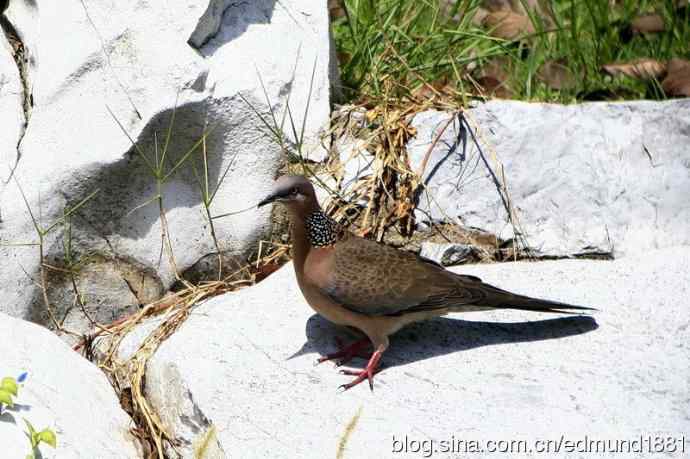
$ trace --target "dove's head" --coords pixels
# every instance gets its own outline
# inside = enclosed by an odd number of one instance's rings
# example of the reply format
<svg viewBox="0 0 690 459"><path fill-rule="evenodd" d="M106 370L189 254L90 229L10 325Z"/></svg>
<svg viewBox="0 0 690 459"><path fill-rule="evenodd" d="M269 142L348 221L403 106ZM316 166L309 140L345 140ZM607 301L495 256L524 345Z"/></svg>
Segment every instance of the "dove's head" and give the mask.
<svg viewBox="0 0 690 459"><path fill-rule="evenodd" d="M296 175L287 175L277 178L269 195L258 204L259 207L275 202L283 203L292 212L305 216L318 208L318 202L312 184L304 176Z"/></svg>

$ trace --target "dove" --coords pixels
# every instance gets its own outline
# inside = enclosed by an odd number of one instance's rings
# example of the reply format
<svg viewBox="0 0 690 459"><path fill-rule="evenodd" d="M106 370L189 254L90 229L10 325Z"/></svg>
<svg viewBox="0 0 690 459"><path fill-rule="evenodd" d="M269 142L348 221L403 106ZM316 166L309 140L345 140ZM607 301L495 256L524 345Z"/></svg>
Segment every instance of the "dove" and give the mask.
<svg viewBox="0 0 690 459"><path fill-rule="evenodd" d="M366 366L361 370L343 370L342 373L356 377L340 388L347 390L366 380L372 391L374 375L378 372L382 356L389 345L389 337L407 325L451 313L499 309L513 309L542 312L581 313L595 309L515 294L483 282L479 277L454 273L433 262L410 252L400 250L375 241L360 237L349 231L325 214L319 204L312 184L303 176L285 175L276 180L269 195L259 203L259 207L278 202L287 208L290 218L294 270L299 287L306 301L313 310L332 323L357 329L367 337L346 346L340 345L340 351L322 357L319 361L337 360L340 365L362 355L370 343L374 348Z"/></svg>

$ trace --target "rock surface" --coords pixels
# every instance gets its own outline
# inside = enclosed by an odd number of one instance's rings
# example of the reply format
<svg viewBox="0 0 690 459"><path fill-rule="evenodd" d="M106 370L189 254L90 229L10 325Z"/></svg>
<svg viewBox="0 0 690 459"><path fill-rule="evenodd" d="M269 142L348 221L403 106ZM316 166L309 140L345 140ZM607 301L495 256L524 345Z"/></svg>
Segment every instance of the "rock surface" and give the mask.
<svg viewBox="0 0 690 459"><path fill-rule="evenodd" d="M51 427L57 437L57 448L53 449L45 445L40 447L43 459L106 458L120 459L144 457L137 442L128 430L134 425L121 407L107 379L99 369L73 351L45 328L0 313L0 354L2 358L0 377L15 376L28 371L28 376L20 389L13 408L6 408L0 416L0 439L3 459L25 459L30 452L30 445L24 433L26 427L23 418L27 420L38 430Z"/></svg>
<svg viewBox="0 0 690 459"><path fill-rule="evenodd" d="M457 269L509 290L599 308L594 317L560 316L512 311L458 314L411 326L395 336L383 360L385 369L376 377L374 393L364 384L339 394L336 387L349 380L329 364L312 366L318 356L335 350L334 337L348 335L317 316L307 306L298 289L292 268L289 264L255 287L211 299L198 306L177 332L163 343L147 365L146 393L169 432L182 441L180 451L184 457L192 457L191 445L214 425L218 449L243 452L243 457L333 457L349 422L359 412L359 418L345 447L344 457L421 457L412 449L433 446L441 448L440 441L475 440L484 448L488 440L523 440L533 449L537 440L582 439L634 439L641 435L686 435L690 426L689 380L690 320L686 299L690 296L690 248L678 247L613 261L568 260L463 266ZM393 454L408 441L408 453ZM584 453L566 456L576 458L592 457ZM641 453L621 457L650 457ZM437 451L439 457L457 457ZM134 339L125 347L135 349Z"/></svg>
<svg viewBox="0 0 690 459"><path fill-rule="evenodd" d="M269 187L284 156L240 94L266 116L271 108L282 114L288 97L298 127L309 103L303 152L312 159L324 158L321 135L329 120L329 28L326 4L299 0L242 2L226 0L173 0L165 2L105 2L72 0L40 2L13 0L5 14L24 44L27 62L26 80L33 106L26 133L17 150L16 121L22 114L15 92L0 91L2 113L0 211L2 217L0 295L6 300L0 309L11 315L48 323L37 282L39 266L37 247L10 247L6 244L33 243L38 239L17 185L8 177L12 166L19 164L14 175L26 194L30 207L44 229L60 218L65 210L99 189L99 193L72 217L70 231L58 224L45 238L46 261L53 266L66 269L64 239L70 240L72 251L82 264L104 259L109 265L90 270L107 270L113 265L124 266L118 288L82 291L98 304L114 305L112 291L122 300L122 311L104 311L104 316L121 314L146 301L133 293L153 286L166 290L175 280L175 270L161 246L161 221L157 204L149 200L158 195L154 175L110 114L110 110L153 163L166 141L166 133L175 112L166 172L200 139L207 125L211 130L207 142L210 190L219 187L211 208L214 215L241 210L260 200ZM162 194L178 272L182 272L215 250L202 204L199 183L188 161L166 180ZM214 220L221 247L228 259L245 257L270 226L268 209ZM53 302L66 297L71 301L54 305L60 320L73 303L72 283L61 281L51 287ZM127 273L134 269L151 283L142 286L128 285ZM11 64L2 41L0 60L3 70ZM193 158L197 171L204 170L198 149ZM12 88L17 86L16 68L11 69ZM271 106L267 104L258 73L262 78ZM88 323L75 323L76 332L88 327ZM90 285L88 278L77 278L77 284Z"/></svg>
<svg viewBox="0 0 690 459"><path fill-rule="evenodd" d="M450 113L430 111L417 114L412 123L418 133L407 145L412 170L419 171L432 144L436 141L423 173L426 190L419 199L417 222L429 220L455 222L495 234L503 240L514 239L516 234L487 166L507 188L508 201L514 210L519 228L536 255L561 257L582 254L639 254L651 249L690 244L690 148L690 99L663 102L588 103L569 106L492 100L467 111L470 130ZM366 174L371 157L365 153L345 163L345 184L350 183L355 173ZM351 159L353 148L341 150L341 161ZM486 164L473 141L473 133L481 146Z"/></svg>

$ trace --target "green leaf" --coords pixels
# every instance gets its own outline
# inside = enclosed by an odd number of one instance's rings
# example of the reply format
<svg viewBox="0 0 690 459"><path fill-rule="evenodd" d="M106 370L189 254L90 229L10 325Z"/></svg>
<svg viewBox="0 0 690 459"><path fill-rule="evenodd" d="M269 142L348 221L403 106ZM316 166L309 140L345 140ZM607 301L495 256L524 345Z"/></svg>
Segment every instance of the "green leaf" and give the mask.
<svg viewBox="0 0 690 459"><path fill-rule="evenodd" d="M11 408L13 407L13 405L12 394L8 392L4 389L0 389L0 403L4 404Z"/></svg>
<svg viewBox="0 0 690 459"><path fill-rule="evenodd" d="M23 418L28 430L29 435L32 437L34 436L36 432L33 426L29 421L24 418Z"/></svg>
<svg viewBox="0 0 690 459"><path fill-rule="evenodd" d="M0 390L3 390L15 396L17 395L18 387L15 378L11 377L4 377L0 382Z"/></svg>
<svg viewBox="0 0 690 459"><path fill-rule="evenodd" d="M25 418L23 418L28 430L27 434L29 438L32 450L36 448L39 442L38 435L35 429L31 423Z"/></svg>
<svg viewBox="0 0 690 459"><path fill-rule="evenodd" d="M54 448L56 447L56 435L51 429L47 428L46 428L39 433L38 437L39 441L41 441L49 445Z"/></svg>

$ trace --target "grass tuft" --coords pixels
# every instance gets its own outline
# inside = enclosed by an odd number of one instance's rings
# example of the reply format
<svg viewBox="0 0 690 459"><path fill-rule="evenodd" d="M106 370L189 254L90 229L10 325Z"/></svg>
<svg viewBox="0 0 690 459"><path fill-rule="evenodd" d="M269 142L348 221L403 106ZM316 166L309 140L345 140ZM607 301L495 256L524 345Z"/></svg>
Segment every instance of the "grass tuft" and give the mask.
<svg viewBox="0 0 690 459"><path fill-rule="evenodd" d="M567 103L593 99L664 99L658 81L625 77L613 78L601 70L603 65L640 59L655 59L664 63L673 58L690 59L690 8L672 0L558 0L548 3L549 7L531 9L525 6L534 2L516 2L523 6L515 11L490 12L481 8L487 3L480 0L341 0L343 15L334 21L333 30L341 67L345 96L354 103L377 104L388 98L408 99L440 97L463 103L470 97L482 97L492 92L490 85L482 85L486 69L499 59L505 73L502 86L510 89L506 95L516 99ZM569 84L553 84L540 69L552 63L558 63L569 77ZM664 30L647 33L639 31L639 17L645 13L658 15Z"/></svg>

